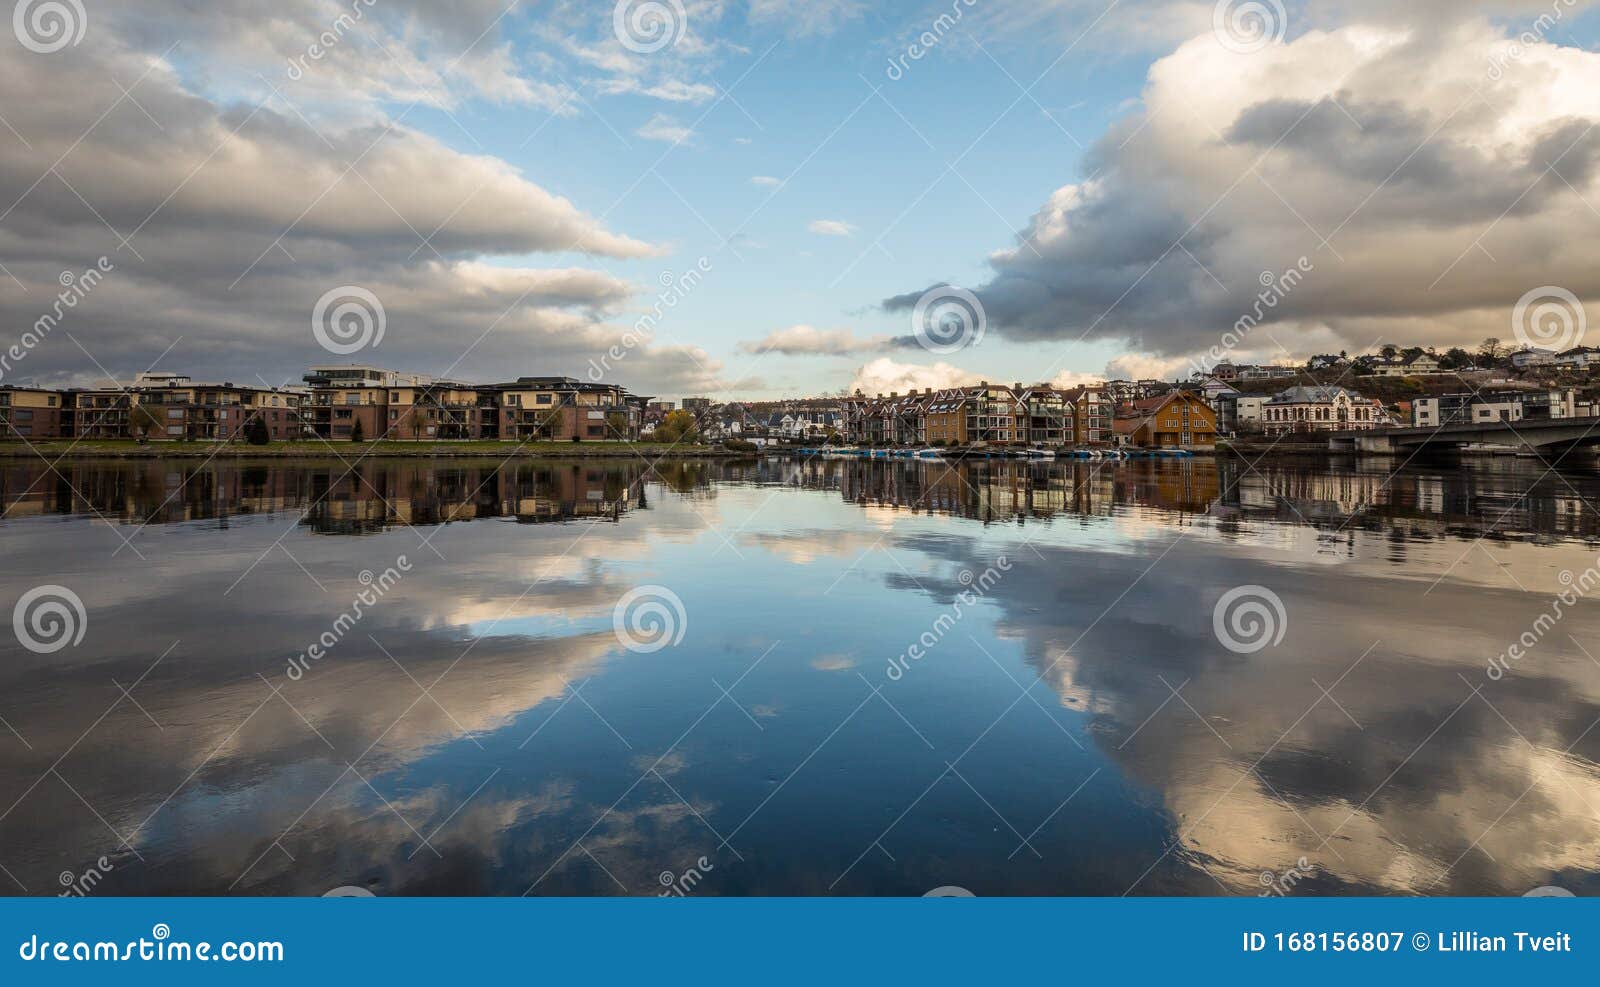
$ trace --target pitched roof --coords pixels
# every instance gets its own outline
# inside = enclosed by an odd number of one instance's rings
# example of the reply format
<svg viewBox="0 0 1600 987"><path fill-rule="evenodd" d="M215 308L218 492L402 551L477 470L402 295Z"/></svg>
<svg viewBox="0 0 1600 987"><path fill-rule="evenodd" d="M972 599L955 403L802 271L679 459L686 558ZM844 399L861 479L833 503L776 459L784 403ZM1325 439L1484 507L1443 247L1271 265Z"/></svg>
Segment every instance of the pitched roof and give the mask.
<svg viewBox="0 0 1600 987"><path fill-rule="evenodd" d="M1342 387L1327 385L1298 385L1275 394L1267 404L1314 404L1333 403L1339 394L1347 394L1352 401L1366 401L1360 394Z"/></svg>

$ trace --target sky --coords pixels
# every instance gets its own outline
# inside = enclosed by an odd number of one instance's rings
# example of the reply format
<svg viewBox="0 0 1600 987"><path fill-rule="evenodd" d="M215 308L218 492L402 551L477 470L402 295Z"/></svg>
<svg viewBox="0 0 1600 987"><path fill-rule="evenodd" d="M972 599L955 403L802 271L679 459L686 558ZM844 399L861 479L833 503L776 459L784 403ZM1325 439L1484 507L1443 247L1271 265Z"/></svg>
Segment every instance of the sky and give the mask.
<svg viewBox="0 0 1600 987"><path fill-rule="evenodd" d="M310 364L363 363L484 383L539 373L612 381L648 395L759 399L953 385L1183 375L1222 359L1282 362L1381 345L1474 346L1488 336L1543 345L1581 342L1600 290L1591 244L1600 228L1600 18L1590 0L1218 0L948 0L869 3L852 0L459 0L280 0L268 8L241 0L20 0L0 41L0 281L0 384L88 384L153 368L236 382L295 382Z"/></svg>

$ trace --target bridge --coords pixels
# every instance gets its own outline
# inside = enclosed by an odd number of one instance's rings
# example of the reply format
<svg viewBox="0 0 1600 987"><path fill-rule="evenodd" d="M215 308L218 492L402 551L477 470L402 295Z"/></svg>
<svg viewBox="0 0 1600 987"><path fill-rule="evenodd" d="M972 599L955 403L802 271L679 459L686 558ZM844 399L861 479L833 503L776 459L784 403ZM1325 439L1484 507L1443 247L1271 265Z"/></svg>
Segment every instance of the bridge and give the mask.
<svg viewBox="0 0 1600 987"><path fill-rule="evenodd" d="M1446 425L1437 427L1415 427L1326 433L1330 450L1385 454L1424 448L1460 447L1469 444L1492 444L1553 455L1560 455L1575 448L1600 446L1600 417L1564 419L1537 419L1514 422L1497 421Z"/></svg>

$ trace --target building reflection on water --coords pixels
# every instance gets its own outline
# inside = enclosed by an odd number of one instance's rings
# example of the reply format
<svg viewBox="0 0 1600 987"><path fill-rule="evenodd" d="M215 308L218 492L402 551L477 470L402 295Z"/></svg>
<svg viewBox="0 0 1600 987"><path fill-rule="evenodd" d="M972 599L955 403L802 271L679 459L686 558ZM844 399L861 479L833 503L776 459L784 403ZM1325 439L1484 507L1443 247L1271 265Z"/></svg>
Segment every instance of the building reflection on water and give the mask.
<svg viewBox="0 0 1600 987"><path fill-rule="evenodd" d="M412 460L372 460L356 464L168 462L146 461L47 463L19 460L0 467L0 505L6 518L85 515L128 524L168 524L300 512L308 529L323 535L367 534L398 527L490 520L542 523L585 520L619 522L629 512L649 508L647 486L654 483L689 499L714 499L719 484L740 483L830 491L861 507L1008 524L1112 517L1119 509L1142 508L1177 516L1210 516L1227 532L1235 521L1272 521L1338 532L1390 530L1411 538L1450 537L1600 539L1600 512L1585 510L1586 500L1565 474L1531 475L1525 464L1502 460L1477 463L1472 470L1402 469L1383 459L1310 464L1287 461L1253 463L1223 456L1176 461L944 462L768 459L760 461L441 463Z"/></svg>
<svg viewBox="0 0 1600 987"><path fill-rule="evenodd" d="M529 524L581 520L617 522L627 512L647 506L642 465L543 462L442 465L408 459L343 465L127 462L81 462L51 467L39 462L15 463L0 469L0 501L6 518L88 514L106 520L137 524L168 524L300 512L307 527L318 534L343 535L372 533L398 526L422 526L491 519Z"/></svg>
<svg viewBox="0 0 1600 987"><path fill-rule="evenodd" d="M1566 574L1595 566L1595 474L1488 460L1448 470L1386 461L931 462L764 461L602 462L367 461L353 474L340 462L118 462L0 465L6 556L0 599L13 602L48 578L81 597L89 628L80 645L45 655L0 635L0 765L0 877L25 894L54 894L58 875L106 857L116 865L97 894L314 894L353 883L383 894L657 894L662 871L714 859L703 894L917 894L949 882L986 894L1260 894L1259 875L1312 864L1293 893L1517 894L1544 885L1600 893L1600 668L1592 658L1600 615L1585 601L1502 681L1486 665L1546 613ZM1284 605L1283 641L1246 655L1217 636L1215 607L1233 587L1268 587ZM619 635L618 604L644 586L668 589L684 608L684 640L659 654L634 652ZM973 573L1004 556L1009 567L951 632L899 681L884 671L924 631L942 626ZM417 563L306 676L286 672L401 555ZM128 552L111 525L161 524Z"/></svg>

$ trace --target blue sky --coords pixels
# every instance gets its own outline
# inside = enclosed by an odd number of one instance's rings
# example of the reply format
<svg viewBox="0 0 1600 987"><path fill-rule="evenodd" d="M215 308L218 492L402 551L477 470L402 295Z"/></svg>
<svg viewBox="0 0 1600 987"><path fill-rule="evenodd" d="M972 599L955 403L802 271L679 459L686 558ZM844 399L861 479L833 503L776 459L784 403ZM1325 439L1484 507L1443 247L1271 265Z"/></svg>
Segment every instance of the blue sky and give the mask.
<svg viewBox="0 0 1600 987"><path fill-rule="evenodd" d="M1088 47L1063 59L1057 47L1002 40L986 54L957 26L944 43L890 77L891 57L905 58L905 33L928 20L880 8L841 22L832 34L793 37L776 25L754 26L728 13L714 25L719 39L738 48L698 79L718 90L719 98L677 106L643 95L591 96L580 114L508 113L483 103L454 114L488 151L514 164L540 184L606 216L610 226L672 248L671 257L618 263L612 271L648 286L664 270L679 272L700 256L711 258L715 273L662 323L662 334L729 355L735 374L754 372L776 393L803 394L847 384L854 358L767 360L732 353L737 344L794 324L851 329L864 336L907 334L908 316L882 310L883 299L907 286L938 279L971 284L984 278L986 253L1013 242L1033 211L1064 181L1078 177L1084 148L1137 96L1149 55ZM986 346L982 371L1006 379L1027 377L1037 349L994 341ZM637 131L663 112L694 133L679 144L648 140ZM1072 355L1081 370L1097 371L1119 347L1095 343ZM436 112L418 117L430 132L461 147L457 123ZM823 235L807 230L818 219L850 224L849 236Z"/></svg>

